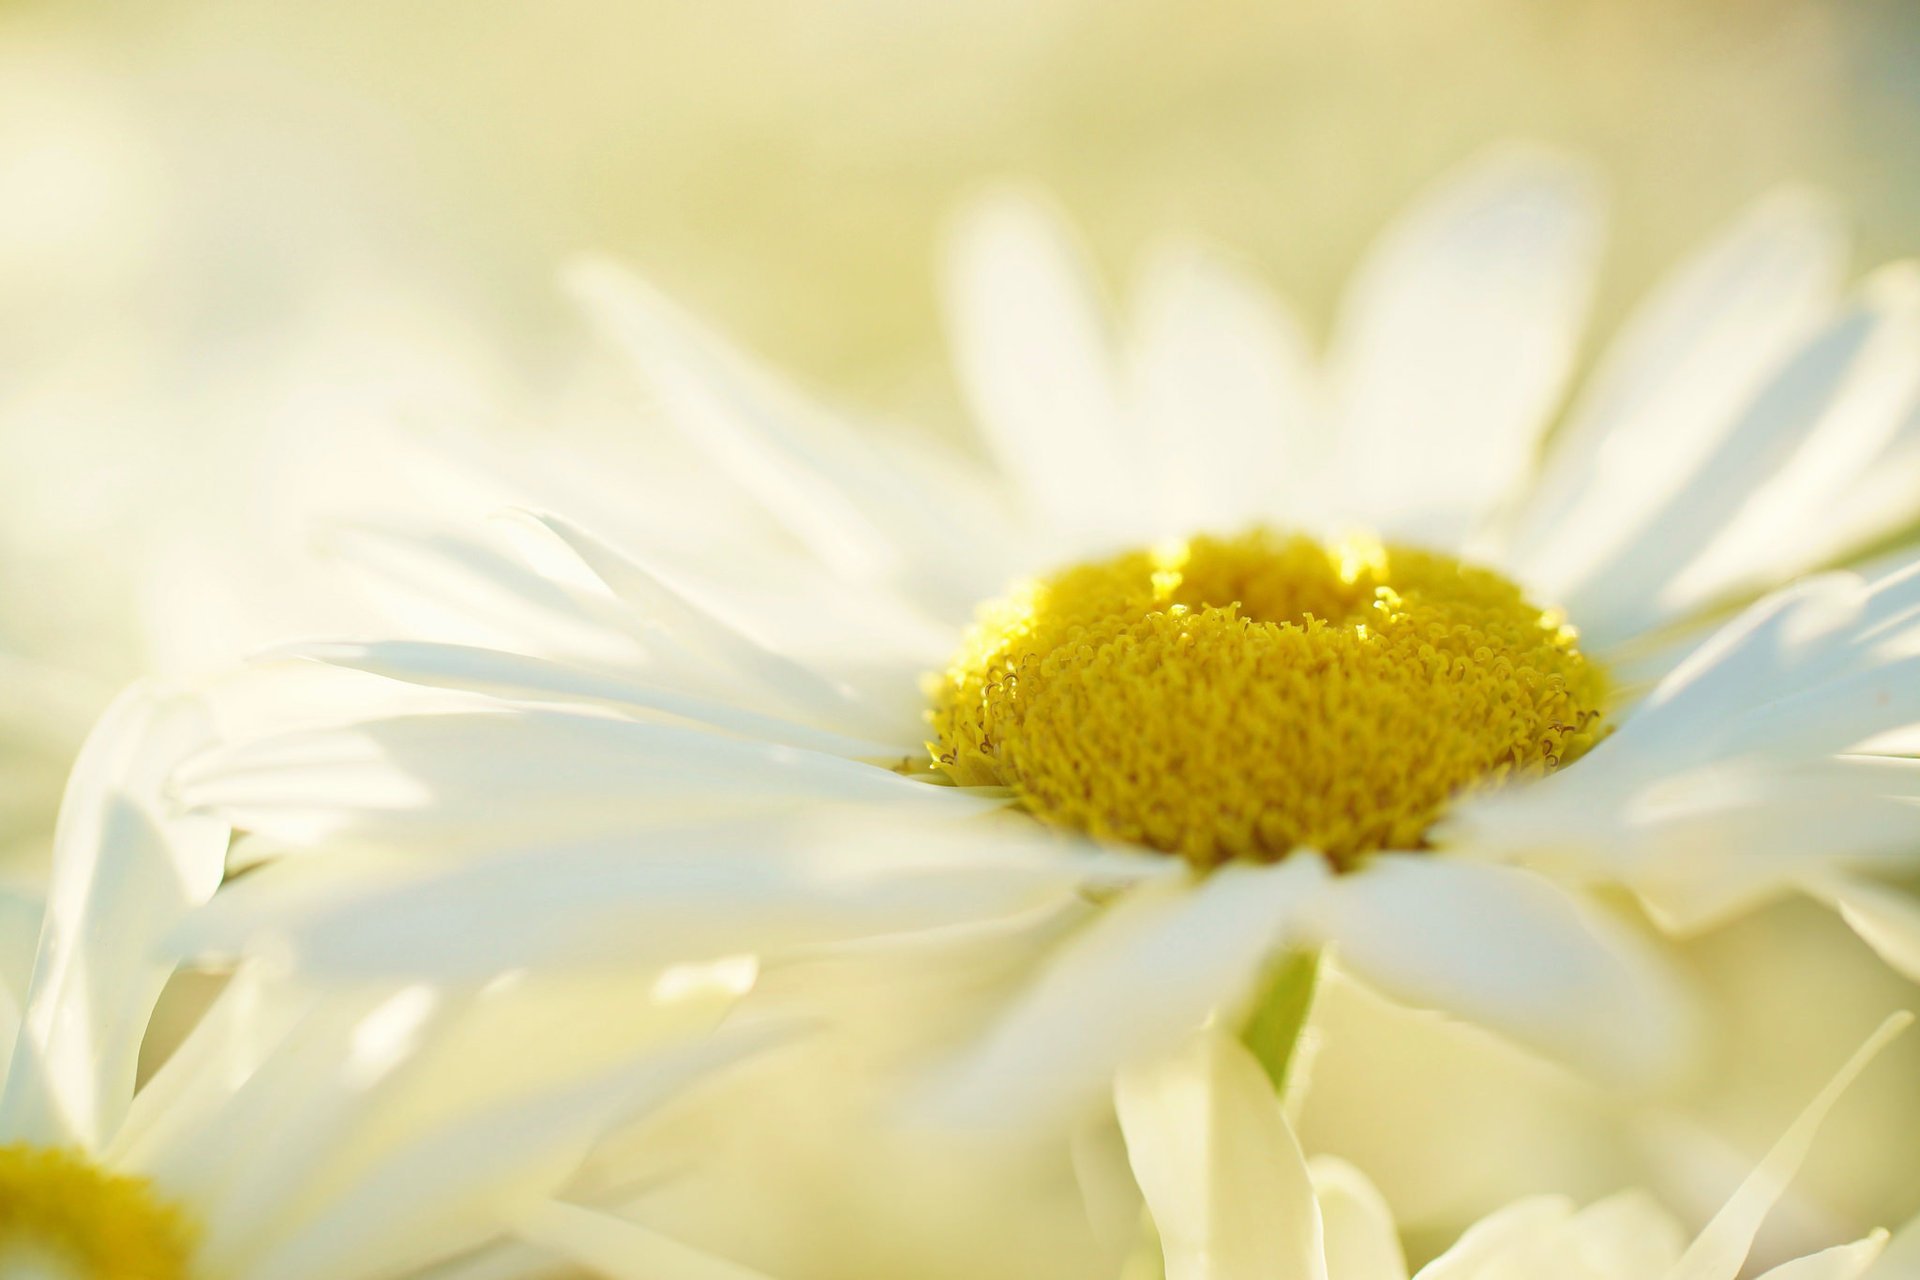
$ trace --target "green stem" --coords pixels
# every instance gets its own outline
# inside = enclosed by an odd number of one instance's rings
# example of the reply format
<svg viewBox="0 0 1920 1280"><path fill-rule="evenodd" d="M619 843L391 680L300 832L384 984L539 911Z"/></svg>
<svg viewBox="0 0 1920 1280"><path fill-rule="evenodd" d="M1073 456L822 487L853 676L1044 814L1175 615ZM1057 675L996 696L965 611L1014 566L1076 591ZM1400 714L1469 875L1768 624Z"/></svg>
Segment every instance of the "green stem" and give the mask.
<svg viewBox="0 0 1920 1280"><path fill-rule="evenodd" d="M1293 1072L1299 1063L1301 1037L1307 1025L1318 988L1321 965L1319 950L1289 951L1270 964L1240 1035L1242 1040L1260 1062L1279 1096L1285 1099Z"/></svg>

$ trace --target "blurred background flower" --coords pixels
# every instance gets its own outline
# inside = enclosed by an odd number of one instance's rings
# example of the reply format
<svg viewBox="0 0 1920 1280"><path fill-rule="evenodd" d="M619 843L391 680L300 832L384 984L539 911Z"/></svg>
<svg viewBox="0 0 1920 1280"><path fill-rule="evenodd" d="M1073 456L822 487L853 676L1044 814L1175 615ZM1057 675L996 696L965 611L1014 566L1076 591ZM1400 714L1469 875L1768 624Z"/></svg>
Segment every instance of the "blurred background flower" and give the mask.
<svg viewBox="0 0 1920 1280"><path fill-rule="evenodd" d="M560 259L585 248L620 256L820 391L879 415L951 428L960 414L945 365L929 265L946 212L978 184L1012 173L1053 189L1114 271L1163 230L1197 231L1232 247L1322 327L1337 285L1384 218L1426 180L1488 141L1520 133L1591 155L1618 197L1596 341L1661 268L1759 192L1785 180L1832 187L1852 213L1861 264L1920 249L1920 155L1908 143L1920 92L1920 9L1899 0L1463 0L1443 6L1416 0L973 0L847 0L827 6L768 0L249 4L242 0L157 0L137 7L15 0L0 7L0 840L11 876L31 879L71 750L113 688L143 669L190 673L339 614L288 567L307 551L312 513L374 501L400 474L385 465L394 423L424 405L443 423L474 402L531 427L576 418L580 336L551 279ZM1838 925L1788 910L1702 941L1699 969L1730 995L1719 1071L1660 1134L1628 1142L1606 1106L1507 1052L1336 993L1312 1141L1365 1163L1408 1223L1441 1239L1491 1204L1544 1181L1599 1195L1655 1157L1711 1206L1748 1157L1887 1005L1913 999ZM1840 1112L1782 1232L1895 1220L1920 1208L1920 1045L1903 1045ZM1410 1063L1427 1090L1381 1109L1385 1065L1404 1083Z"/></svg>

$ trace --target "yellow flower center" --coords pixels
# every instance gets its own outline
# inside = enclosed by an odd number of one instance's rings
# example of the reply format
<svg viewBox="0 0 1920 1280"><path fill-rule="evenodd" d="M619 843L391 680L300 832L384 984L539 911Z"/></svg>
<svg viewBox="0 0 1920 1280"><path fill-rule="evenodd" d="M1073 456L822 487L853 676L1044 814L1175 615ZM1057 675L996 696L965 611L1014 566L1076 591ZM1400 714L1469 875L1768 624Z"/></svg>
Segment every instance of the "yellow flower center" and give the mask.
<svg viewBox="0 0 1920 1280"><path fill-rule="evenodd" d="M1584 753L1600 734L1606 679L1560 616L1531 605L1509 579L1444 555L1375 543L1322 544L1306 537L1258 529L1232 538L1198 537L1168 549L1131 552L1026 583L985 610L950 668L933 682L935 765L962 785L1005 785L1042 820L1182 855L1202 867L1233 859L1275 861L1298 849L1315 849L1339 867L1377 849L1418 849L1435 818L1462 792L1547 773Z"/></svg>
<svg viewBox="0 0 1920 1280"><path fill-rule="evenodd" d="M191 1250L191 1231L177 1211L155 1197L147 1182L105 1172L75 1152L16 1144L0 1146L0 1275L44 1275L86 1280L186 1280Z"/></svg>

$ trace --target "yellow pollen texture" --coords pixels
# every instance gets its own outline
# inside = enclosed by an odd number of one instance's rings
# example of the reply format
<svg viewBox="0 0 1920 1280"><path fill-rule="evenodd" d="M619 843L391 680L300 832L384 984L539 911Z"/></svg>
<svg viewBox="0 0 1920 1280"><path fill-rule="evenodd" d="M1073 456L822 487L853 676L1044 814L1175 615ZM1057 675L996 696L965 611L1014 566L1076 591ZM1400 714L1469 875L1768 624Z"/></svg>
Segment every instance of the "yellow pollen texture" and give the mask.
<svg viewBox="0 0 1920 1280"><path fill-rule="evenodd" d="M1273 861L1308 848L1344 868L1374 850L1417 848L1448 803L1463 792L1545 774L1586 752L1601 733L1606 680L1559 616L1533 606L1507 578L1444 555L1375 543L1324 544L1303 536L1258 529L1081 565L1027 584L985 609L951 667L933 682L933 761L958 784L1008 786L1032 813L1048 822L1184 856L1201 867L1236 859Z"/></svg>
<svg viewBox="0 0 1920 1280"><path fill-rule="evenodd" d="M78 1280L187 1280L192 1235L180 1214L156 1198L145 1181L106 1173L76 1152L16 1144L0 1146L0 1276L30 1269L36 1274L73 1275Z"/></svg>

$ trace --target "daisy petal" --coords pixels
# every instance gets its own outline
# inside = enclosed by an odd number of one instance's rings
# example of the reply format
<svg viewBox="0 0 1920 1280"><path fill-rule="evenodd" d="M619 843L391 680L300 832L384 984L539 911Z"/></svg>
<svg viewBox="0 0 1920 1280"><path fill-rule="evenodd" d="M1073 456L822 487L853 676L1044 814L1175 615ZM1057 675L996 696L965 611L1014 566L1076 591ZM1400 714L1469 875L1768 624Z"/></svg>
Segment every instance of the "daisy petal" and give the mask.
<svg viewBox="0 0 1920 1280"><path fill-rule="evenodd" d="M1318 1156L1308 1162L1321 1215L1328 1275L1336 1280L1407 1280L1408 1269L1391 1210L1378 1190L1356 1167L1334 1157Z"/></svg>
<svg viewBox="0 0 1920 1280"><path fill-rule="evenodd" d="M1362 266L1341 308L1329 359L1346 480L1364 508L1352 514L1387 533L1444 542L1471 530L1507 498L1531 466L1539 435L1561 396L1578 344L1599 248L1600 221L1593 183L1582 169L1551 155L1506 151L1487 158L1449 179L1404 221L1387 232Z"/></svg>
<svg viewBox="0 0 1920 1280"><path fill-rule="evenodd" d="M1913 982L1920 982L1920 906L1911 895L1860 878L1829 874L1808 881L1807 892L1837 910L1848 925L1889 965Z"/></svg>
<svg viewBox="0 0 1920 1280"><path fill-rule="evenodd" d="M1880 1051L1914 1020L1911 1014L1898 1014L1886 1020L1804 1110L1667 1275L1665 1280L1734 1280L1739 1275L1761 1223L1787 1187L1805 1157L1822 1122L1839 1097Z"/></svg>
<svg viewBox="0 0 1920 1280"><path fill-rule="evenodd" d="M880 724L853 692L839 686L803 664L779 654L681 595L651 571L601 540L557 516L534 513L530 517L562 541L611 591L650 624L665 630L689 656L706 662L805 717L856 733L905 734L909 743L918 725Z"/></svg>
<svg viewBox="0 0 1920 1280"><path fill-rule="evenodd" d="M1226 866L1197 882L1164 880L1136 886L1071 940L979 1046L955 1064L931 1103L940 1120L966 1127L989 1124L1018 1130L1070 1114L1100 1095L1118 1068L1161 1051L1201 1025L1212 1011L1245 995L1265 958L1288 942L1291 917L1328 877L1319 858L1294 858L1273 867Z"/></svg>
<svg viewBox="0 0 1920 1280"><path fill-rule="evenodd" d="M176 792L186 805L217 811L237 826L295 849L335 840L365 846L486 849L642 831L695 816L774 811L802 803L902 806L934 816L977 816L1003 801L908 779L889 770L816 752L741 739L688 726L546 709L396 717L337 728L296 731L223 747L194 759L180 769Z"/></svg>
<svg viewBox="0 0 1920 1280"><path fill-rule="evenodd" d="M1003 193L984 198L960 218L953 233L945 274L947 315L957 372L978 424L995 459L1022 492L1039 526L1068 537L1102 539L1126 535L1126 518L1138 508L1140 481L1136 446L1119 400L1113 351L1091 270L1063 219L1046 203L1024 195Z"/></svg>
<svg viewBox="0 0 1920 1280"><path fill-rule="evenodd" d="M1453 1013L1546 1051L1592 1074L1642 1084L1664 1078L1677 1068L1690 1050L1691 1028L1676 982L1649 951L1587 909L1552 881L1527 871L1427 855L1379 855L1360 873L1336 879L1316 903L1310 928L1334 946L1341 966L1396 1000Z"/></svg>
<svg viewBox="0 0 1920 1280"><path fill-rule="evenodd" d="M1480 1280L1490 1272L1495 1273L1514 1258L1551 1258L1550 1245L1575 1214L1572 1202L1560 1196L1540 1196L1517 1201L1476 1222L1463 1233L1457 1242L1416 1274L1415 1280Z"/></svg>
<svg viewBox="0 0 1920 1280"><path fill-rule="evenodd" d="M1160 533L1174 537L1205 528L1230 528L1286 513L1291 523L1308 523L1302 504L1313 495L1310 470L1322 461L1309 350L1299 324L1278 302L1236 267L1199 246L1169 246L1150 259L1138 290L1128 367L1142 415Z"/></svg>
<svg viewBox="0 0 1920 1280"><path fill-rule="evenodd" d="M161 798L168 771L178 758L199 747L209 728L196 704L137 687L122 695L93 730L76 763L61 810L39 949L23 1006L12 1066L0 1091L0 1131L35 1142L93 1147L106 1139L124 1115L133 1091L140 1042L171 967L155 958L156 943L192 906L210 897L220 882L228 840L227 827L206 817L180 817Z"/></svg>
<svg viewBox="0 0 1920 1280"><path fill-rule="evenodd" d="M1801 192L1781 192L1765 200L1687 263L1631 316L1553 444L1510 535L1508 562L1547 599L1559 601L1650 511L1682 486L1770 373L1831 305L1837 293L1846 245L1836 215L1823 201Z"/></svg>
<svg viewBox="0 0 1920 1280"><path fill-rule="evenodd" d="M1867 1274L1882 1257L1888 1238L1886 1231L1878 1231L1856 1242L1827 1249L1816 1254L1791 1261L1764 1273L1758 1280L1855 1280Z"/></svg>
<svg viewBox="0 0 1920 1280"><path fill-rule="evenodd" d="M552 1199L530 1207L517 1218L515 1230L520 1236L612 1280L750 1280L769 1280L764 1274L695 1249L626 1220Z"/></svg>
<svg viewBox="0 0 1920 1280"><path fill-rule="evenodd" d="M281 656L303 658L428 687L476 692L518 701L549 701L635 712L659 712L758 740L856 758L898 757L901 744L845 736L665 687L566 663L474 646L404 641L372 642L310 642L281 651Z"/></svg>
<svg viewBox="0 0 1920 1280"><path fill-rule="evenodd" d="M1215 1031L1197 1036L1172 1059L1123 1071L1115 1082L1114 1099L1135 1173L1165 1251L1166 1280L1262 1280L1274 1276L1318 1280L1328 1277L1320 1210L1306 1161L1284 1119L1266 1073L1242 1046ZM1342 1273L1342 1280L1364 1280L1360 1276Z"/></svg>
<svg viewBox="0 0 1920 1280"><path fill-rule="evenodd" d="M1705 601L1740 579L1725 564L1744 542L1766 560L1774 531L1769 525L1756 532L1745 520L1768 521L1807 502L1829 501L1836 479L1840 486L1879 457L1912 407L1920 370L1911 350L1920 336L1920 273L1895 269L1871 279L1852 303L1798 351L1754 397L1688 481L1663 505L1646 509L1630 537L1580 581L1566 584L1561 599L1590 636L1603 643L1634 635ZM1797 514L1791 522L1797 536L1807 525Z"/></svg>
<svg viewBox="0 0 1920 1280"><path fill-rule="evenodd" d="M858 861L843 847L818 855L775 823L652 832L644 855L621 839L573 847L549 844L524 854L464 859L422 870L337 853L321 867L291 862L268 866L241 880L180 927L168 941L180 955L228 958L259 951L333 982L382 976L472 984L515 969L612 971L795 948L1009 916L1065 895L1064 872L994 863L917 867L910 856L889 868L890 845L871 846Z"/></svg>
<svg viewBox="0 0 1920 1280"><path fill-rule="evenodd" d="M999 584L980 580L978 563L951 534L960 524L941 492L898 468L858 435L749 364L638 278L607 262L586 262L568 272L573 291L663 403L668 420L753 494L825 563L852 577L891 579L950 603L975 599Z"/></svg>

